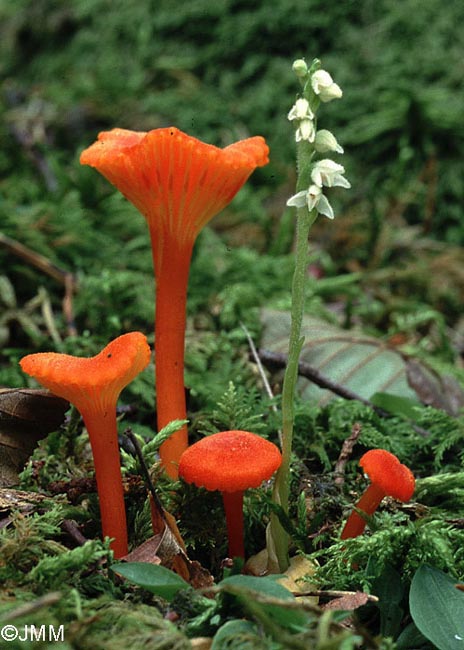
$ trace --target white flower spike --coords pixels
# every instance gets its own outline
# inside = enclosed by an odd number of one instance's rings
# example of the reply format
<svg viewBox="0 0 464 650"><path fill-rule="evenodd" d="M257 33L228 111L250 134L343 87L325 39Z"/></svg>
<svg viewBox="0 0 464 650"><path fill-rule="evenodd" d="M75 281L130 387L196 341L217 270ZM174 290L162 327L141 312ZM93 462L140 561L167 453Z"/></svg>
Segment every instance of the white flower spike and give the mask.
<svg viewBox="0 0 464 650"><path fill-rule="evenodd" d="M316 70L311 77L311 83L314 93L319 96L320 100L323 102L328 102L334 99L341 98L343 93L340 87L333 80L330 74L324 70Z"/></svg>
<svg viewBox="0 0 464 650"><path fill-rule="evenodd" d="M323 159L316 163L311 173L311 178L314 184L321 188L323 186L332 187L336 186L348 189L352 186L347 179L342 175L346 172L343 166L329 159Z"/></svg>

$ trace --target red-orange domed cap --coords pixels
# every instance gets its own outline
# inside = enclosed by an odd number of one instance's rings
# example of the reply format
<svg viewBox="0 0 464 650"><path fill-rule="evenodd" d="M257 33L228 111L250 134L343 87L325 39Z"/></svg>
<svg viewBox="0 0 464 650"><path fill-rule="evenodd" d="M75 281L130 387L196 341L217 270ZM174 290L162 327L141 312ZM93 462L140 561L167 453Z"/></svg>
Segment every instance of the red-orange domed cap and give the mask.
<svg viewBox="0 0 464 650"><path fill-rule="evenodd" d="M185 481L210 490L217 490L223 492L236 492L259 486L264 480L271 477L274 472L279 468L282 460L280 451L276 445L255 434L245 431L235 430L216 433L206 437L191 446L182 454L179 465L179 474Z"/></svg>
<svg viewBox="0 0 464 650"><path fill-rule="evenodd" d="M415 481L414 476L408 467L400 463L399 459L394 454L382 449L374 449L365 453L360 459L359 464L363 469L365 473L369 475L371 482L377 485L387 495L404 502L408 501L413 495L415 487Z"/></svg>

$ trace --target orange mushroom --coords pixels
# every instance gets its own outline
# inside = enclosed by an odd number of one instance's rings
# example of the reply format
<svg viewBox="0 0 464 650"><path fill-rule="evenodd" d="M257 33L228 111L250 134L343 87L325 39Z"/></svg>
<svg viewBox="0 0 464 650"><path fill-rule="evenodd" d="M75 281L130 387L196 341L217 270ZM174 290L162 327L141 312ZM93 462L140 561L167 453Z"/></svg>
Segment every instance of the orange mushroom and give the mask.
<svg viewBox="0 0 464 650"><path fill-rule="evenodd" d="M151 353L145 336L137 331L120 336L111 342L96 356L89 358L82 358L60 353L38 353L25 356L20 361L22 370L56 395L67 400L77 408L81 414L88 432L93 455L100 508L103 535L115 539L110 545L116 558L126 555L128 551L127 540L127 529L119 454L116 409L117 400L122 389L136 377L149 363Z"/></svg>
<svg viewBox="0 0 464 650"><path fill-rule="evenodd" d="M186 297L191 255L195 239L205 224L228 204L256 168L268 163L268 148L263 138L258 136L237 142L223 149L204 143L172 127L153 130L148 133L117 129L99 134L98 140L81 154L80 162L95 168L123 193L144 216L149 226L156 282L155 355L158 429L162 428L174 419L186 419L186 409L184 385L184 346L186 315ZM187 428L183 427L162 444L160 451L162 462L169 476L177 478L179 457L187 446Z"/></svg>
<svg viewBox="0 0 464 650"><path fill-rule="evenodd" d="M399 460L394 454L382 449L375 449L367 452L361 457L359 464L370 478L371 483L366 490L356 505L357 509L370 516L374 513L385 496L390 496L403 502L407 501L412 497L415 487L415 480L413 474L405 465L401 464ZM356 537L362 533L366 525L366 520L354 510L350 515L341 534L341 539L346 539Z"/></svg>
<svg viewBox="0 0 464 650"><path fill-rule="evenodd" d="M282 461L281 454L277 446L255 434L244 431L237 430L216 433L206 437L191 446L182 454L179 465L179 476L187 482L207 489L220 491L223 498L229 542L229 557L244 557L243 526L243 493L248 488L257 487L278 469Z"/></svg>

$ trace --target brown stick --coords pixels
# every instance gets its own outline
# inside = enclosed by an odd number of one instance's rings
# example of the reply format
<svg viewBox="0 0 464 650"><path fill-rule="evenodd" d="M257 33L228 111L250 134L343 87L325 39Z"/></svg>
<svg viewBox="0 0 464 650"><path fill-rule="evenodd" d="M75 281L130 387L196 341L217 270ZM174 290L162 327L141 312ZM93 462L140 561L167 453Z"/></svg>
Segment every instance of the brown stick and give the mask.
<svg viewBox="0 0 464 650"><path fill-rule="evenodd" d="M324 375L314 367L304 361L300 361L298 365L298 374L310 380L315 384L324 389L328 389L334 393L349 400L356 400L370 407L383 416L390 415L385 411L377 407L371 402L346 387L335 382ZM285 368L287 364L288 358L287 354L274 352L264 349L259 349L258 353L261 360L266 367Z"/></svg>
<svg viewBox="0 0 464 650"><path fill-rule="evenodd" d="M76 523L72 520L68 519L64 519L61 524L61 529L70 536L73 541L79 546L82 546L88 541L79 529Z"/></svg>
<svg viewBox="0 0 464 650"><path fill-rule="evenodd" d="M343 443L342 448L334 470L335 476L334 483L341 488L344 483L344 477L345 467L351 456L354 447L361 433L361 423L355 422L352 427L352 431L350 435Z"/></svg>
<svg viewBox="0 0 464 650"><path fill-rule="evenodd" d="M325 590L311 590L304 592L292 592L296 598L305 597L317 597L325 599L340 598L346 596L355 596L357 592L349 591ZM373 602L379 602L379 597L369 594L365 594L368 601Z"/></svg>
<svg viewBox="0 0 464 650"><path fill-rule="evenodd" d="M77 287L77 282L73 274L57 266L44 256L34 251L17 241L0 232L0 245L7 249L11 253L22 259L27 263L37 268L60 283L64 286L65 292L62 303L63 311L68 330L68 335L72 336L77 334L74 322L72 303L72 297Z"/></svg>
<svg viewBox="0 0 464 650"><path fill-rule="evenodd" d="M382 418L391 418L392 414L377 406L369 400L364 398L345 386L341 385L325 376L318 370L306 362L300 361L298 365L298 374L308 379L321 388L329 390L335 394L348 400L353 400L358 401L372 409ZM274 352L264 349L259 349L258 353L263 364L269 368L281 369L286 367L288 359L287 354ZM426 437L430 435L428 431L417 425L410 423L413 429L421 436Z"/></svg>

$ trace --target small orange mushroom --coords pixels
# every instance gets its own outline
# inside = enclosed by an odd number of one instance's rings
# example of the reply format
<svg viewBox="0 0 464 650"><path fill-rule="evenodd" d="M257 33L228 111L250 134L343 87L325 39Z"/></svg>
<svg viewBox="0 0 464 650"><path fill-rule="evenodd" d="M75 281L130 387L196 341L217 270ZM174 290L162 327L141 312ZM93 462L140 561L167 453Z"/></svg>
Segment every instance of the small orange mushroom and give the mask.
<svg viewBox="0 0 464 650"><path fill-rule="evenodd" d="M244 557L243 526L243 494L246 489L258 486L278 469L282 461L281 454L276 445L255 434L245 431L235 430L221 432L207 436L191 446L182 454L179 465L179 476L187 482L212 491L217 490L221 492L223 498L229 542L229 557Z"/></svg>
<svg viewBox="0 0 464 650"><path fill-rule="evenodd" d="M192 250L197 236L203 227L230 202L254 170L268 162L268 148L263 138L258 136L237 142L222 149L202 142L173 127L155 129L147 133L118 129L98 134L98 140L81 154L80 162L95 168L123 193L144 216L149 226L156 282L155 348L157 417L159 430L175 419L186 419L186 409L184 383L184 348L187 286ZM169 477L177 478L179 457L187 446L187 428L183 427L162 444L160 451L161 460Z"/></svg>
<svg viewBox="0 0 464 650"><path fill-rule="evenodd" d="M366 490L356 505L357 509L370 516L375 512L385 496L390 496L403 502L407 502L412 497L415 487L415 480L413 474L405 465L401 464L399 460L394 454L382 449L375 449L367 452L360 459L359 464L370 478L371 483ZM356 537L362 533L366 525L366 520L354 510L350 515L341 534L341 539L346 539Z"/></svg>
<svg viewBox="0 0 464 650"><path fill-rule="evenodd" d="M117 559L128 553L125 507L119 455L116 413L117 400L122 389L129 383L148 365L151 352L144 334L137 332L132 332L121 336L111 342L96 356L89 358L84 358L58 353L38 353L25 356L20 361L22 370L56 395L67 400L75 406L81 414L88 432L94 460L96 478L100 507L103 536L114 538L111 547Z"/></svg>

